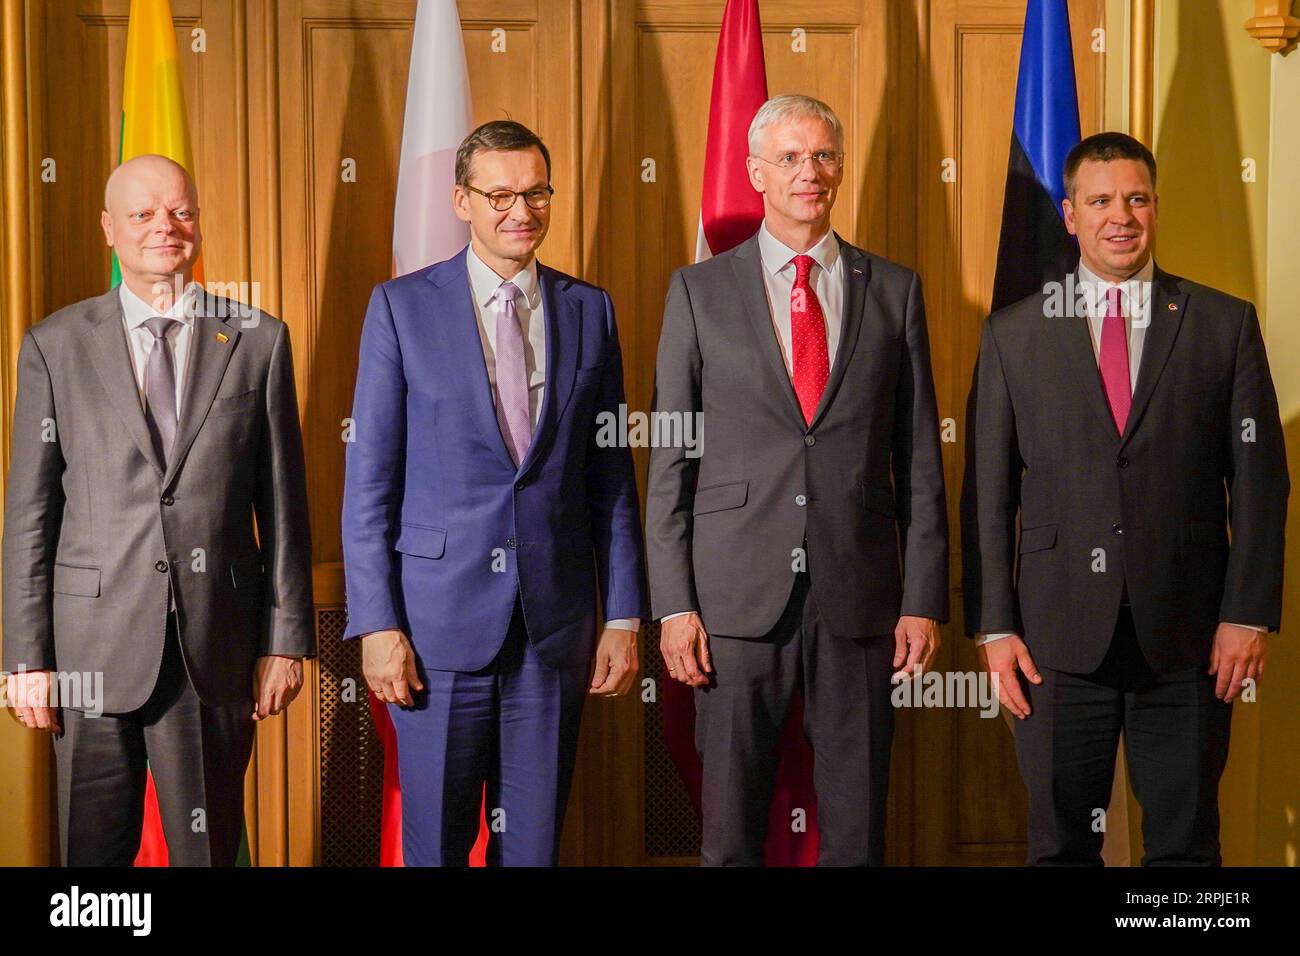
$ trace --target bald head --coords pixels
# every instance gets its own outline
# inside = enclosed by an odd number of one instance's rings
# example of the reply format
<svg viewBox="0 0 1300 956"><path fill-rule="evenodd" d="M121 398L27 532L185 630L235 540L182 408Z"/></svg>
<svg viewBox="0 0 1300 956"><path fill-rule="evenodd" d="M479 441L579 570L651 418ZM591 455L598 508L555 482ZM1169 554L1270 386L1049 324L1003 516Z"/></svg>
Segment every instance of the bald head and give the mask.
<svg viewBox="0 0 1300 956"><path fill-rule="evenodd" d="M123 162L111 174L106 185L101 223L108 245L115 249L125 284L147 302L157 297L154 287L162 283L175 288L178 279L183 284L190 281L201 243L197 189L191 175L179 164L161 155L142 155Z"/></svg>
<svg viewBox="0 0 1300 956"><path fill-rule="evenodd" d="M197 190L192 178L182 165L167 157L155 154L146 154L129 159L115 168L110 175L105 186L104 203L105 210L111 212L115 200L120 201L124 193L128 194L131 187L139 182L152 183L169 182L174 185L178 182L182 183L196 209L198 201Z"/></svg>

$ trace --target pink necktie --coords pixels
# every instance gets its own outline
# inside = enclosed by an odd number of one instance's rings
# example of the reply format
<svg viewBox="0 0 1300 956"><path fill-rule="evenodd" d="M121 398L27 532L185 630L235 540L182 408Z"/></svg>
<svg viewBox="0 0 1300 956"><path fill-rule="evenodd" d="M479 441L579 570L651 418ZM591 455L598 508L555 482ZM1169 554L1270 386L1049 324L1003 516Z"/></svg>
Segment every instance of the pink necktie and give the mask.
<svg viewBox="0 0 1300 956"><path fill-rule="evenodd" d="M794 258L796 276L791 295L792 374L794 388L807 423L811 424L828 379L829 370L828 351L823 311L809 279L814 259L807 255L799 255Z"/></svg>
<svg viewBox="0 0 1300 956"><path fill-rule="evenodd" d="M1107 306L1102 328L1099 355L1100 372L1107 399L1119 433L1123 434L1132 402L1128 343L1123 312L1121 306L1121 293L1118 287L1107 289L1106 302Z"/></svg>
<svg viewBox="0 0 1300 956"><path fill-rule="evenodd" d="M524 342L515 302L520 290L510 281L502 283L492 298L497 314L495 333L496 413L502 435L516 465L522 463L531 442L532 432L528 379L524 351Z"/></svg>

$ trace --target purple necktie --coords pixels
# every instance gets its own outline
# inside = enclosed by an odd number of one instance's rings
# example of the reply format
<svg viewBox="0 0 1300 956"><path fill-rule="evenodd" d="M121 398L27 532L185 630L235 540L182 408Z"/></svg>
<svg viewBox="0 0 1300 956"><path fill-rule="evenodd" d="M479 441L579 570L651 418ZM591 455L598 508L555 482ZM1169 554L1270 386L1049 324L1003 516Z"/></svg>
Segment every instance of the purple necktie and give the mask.
<svg viewBox="0 0 1300 956"><path fill-rule="evenodd" d="M168 455L174 442L177 425L176 389L172 355L167 342L167 335L173 327L181 324L176 320L156 315L145 322L144 326L154 337L147 361L145 379L145 418L160 462L165 469Z"/></svg>
<svg viewBox="0 0 1300 956"><path fill-rule="evenodd" d="M529 396L529 384L524 351L524 339L517 312L515 300L521 291L512 282L506 281L501 284L491 300L496 310L495 347L496 393L496 412L502 435L516 465L522 463L531 442L532 430Z"/></svg>
<svg viewBox="0 0 1300 956"><path fill-rule="evenodd" d="M1107 290L1105 315L1100 339L1099 366L1104 388L1110 409L1119 433L1123 434L1132 403L1132 394L1128 342L1119 288L1113 287Z"/></svg>

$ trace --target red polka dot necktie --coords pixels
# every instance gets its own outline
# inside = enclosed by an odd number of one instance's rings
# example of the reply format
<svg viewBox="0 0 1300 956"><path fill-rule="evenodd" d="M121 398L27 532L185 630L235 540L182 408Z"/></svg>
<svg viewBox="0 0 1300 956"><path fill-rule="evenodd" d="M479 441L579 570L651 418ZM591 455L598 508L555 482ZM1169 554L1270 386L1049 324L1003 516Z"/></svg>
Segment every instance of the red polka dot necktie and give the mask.
<svg viewBox="0 0 1300 956"><path fill-rule="evenodd" d="M828 379L829 363L825 324L822 308L809 279L814 260L810 255L799 255L794 258L796 277L792 290L790 308L792 344L793 385L806 421L811 424Z"/></svg>
<svg viewBox="0 0 1300 956"><path fill-rule="evenodd" d="M1123 434L1131 407L1132 399L1128 342L1119 288L1113 287L1106 291L1106 308L1100 340L1099 365L1104 389L1110 409L1119 433Z"/></svg>

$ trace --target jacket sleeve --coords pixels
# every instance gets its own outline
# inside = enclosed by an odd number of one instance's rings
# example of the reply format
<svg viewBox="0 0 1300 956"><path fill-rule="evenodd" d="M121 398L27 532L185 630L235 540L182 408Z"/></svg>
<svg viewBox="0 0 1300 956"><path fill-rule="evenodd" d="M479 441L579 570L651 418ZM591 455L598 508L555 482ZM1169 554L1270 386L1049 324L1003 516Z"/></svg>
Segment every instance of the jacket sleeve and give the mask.
<svg viewBox="0 0 1300 956"><path fill-rule="evenodd" d="M967 408L966 437L967 460L961 498L965 630L968 635L991 632L1023 632L1014 585L1016 530L1023 462L1020 455L1015 416L991 319L984 324L978 360Z"/></svg>
<svg viewBox="0 0 1300 956"><path fill-rule="evenodd" d="M392 545L404 480L406 429L406 382L402 356L389 301L382 284L373 290L363 327L350 433L346 435L346 468L342 518L342 535L348 615L344 639L404 626L397 589L397 571Z"/></svg>
<svg viewBox="0 0 1300 956"><path fill-rule="evenodd" d="M305 463L288 328L281 323L272 351L265 390L265 415L259 452L259 470L254 505L266 585L265 617L259 644L259 655L315 657L315 635L312 584L312 560Z"/></svg>
<svg viewBox="0 0 1300 956"><path fill-rule="evenodd" d="M53 609L52 578L64 503L62 476L65 464L58 437L57 420L51 376L44 357L33 335L28 331L22 342L18 360L16 401L10 436L11 461L6 484L3 546L3 666L8 671L55 669L52 613Z"/></svg>
<svg viewBox="0 0 1300 956"><path fill-rule="evenodd" d="M949 614L948 575L949 560L947 510L936 398L931 366L927 326L919 278L913 274L906 305L905 326L905 355L899 379L892 444L892 462L897 516L901 537L904 576L901 613L946 622Z"/></svg>
<svg viewBox="0 0 1300 956"><path fill-rule="evenodd" d="M1275 631L1280 627L1283 580L1284 536L1290 484L1278 404L1255 308L1247 303L1238 336L1227 435L1227 481L1231 543L1219 620L1264 625Z"/></svg>
<svg viewBox="0 0 1300 956"><path fill-rule="evenodd" d="M660 618L673 613L700 609L693 577L691 546L693 505L699 458L688 454L683 441L668 447L652 447L650 459L647 498L647 556L653 617ZM702 363L690 295L680 269L671 277L657 353L653 411L656 422L666 415L677 417L684 426L685 416L695 416L702 410L701 381ZM683 429L664 428L660 432L684 434Z"/></svg>
<svg viewBox="0 0 1300 956"><path fill-rule="evenodd" d="M622 359L612 303L607 293L603 293L603 299L608 346L602 375L600 379L587 455L586 482L602 607L605 619L647 618L648 614L645 589L643 551L639 501L631 452L616 431L620 407L625 405Z"/></svg>

